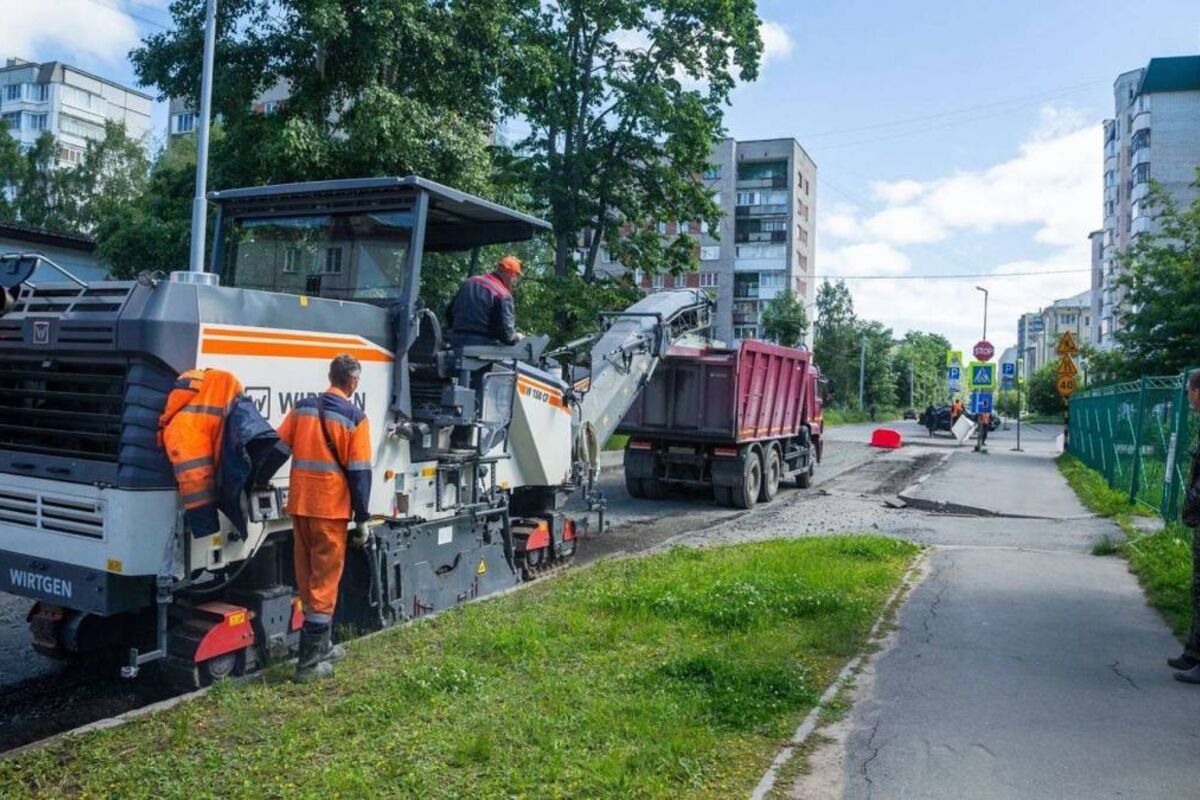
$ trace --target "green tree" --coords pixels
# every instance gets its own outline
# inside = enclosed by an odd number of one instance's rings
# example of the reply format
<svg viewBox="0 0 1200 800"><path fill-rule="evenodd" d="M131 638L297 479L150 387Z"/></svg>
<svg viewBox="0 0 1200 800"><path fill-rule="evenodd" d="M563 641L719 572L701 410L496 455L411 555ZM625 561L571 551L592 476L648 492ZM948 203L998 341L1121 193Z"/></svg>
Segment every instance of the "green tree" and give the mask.
<svg viewBox="0 0 1200 800"><path fill-rule="evenodd" d="M894 406L897 400L896 383L897 372L894 357L893 331L877 321L859 321L856 333L860 343L861 353L865 355L863 362L863 406ZM859 362L856 360L854 366L856 370ZM857 392L857 380L854 385Z"/></svg>
<svg viewBox="0 0 1200 800"><path fill-rule="evenodd" d="M912 404L918 408L944 399L943 391L946 353L950 348L950 343L943 335L910 330L897 346L894 358L896 377L896 394L904 403L908 403L910 386L910 369L912 378L913 399Z"/></svg>
<svg viewBox="0 0 1200 800"><path fill-rule="evenodd" d="M0 222L12 222L16 220L16 208L10 197L10 192L15 191L21 177L23 163L19 147L15 139L4 131L0 131L0 157Z"/></svg>
<svg viewBox="0 0 1200 800"><path fill-rule="evenodd" d="M816 311L814 353L818 365L829 382L827 392L829 402L835 406L846 407L857 403L860 338L858 334L858 321L854 311L852 296L843 282L831 283L825 280L818 289L815 304Z"/></svg>
<svg viewBox="0 0 1200 800"><path fill-rule="evenodd" d="M1187 208L1181 209L1161 186L1153 181L1147 202L1156 219L1157 232L1138 235L1123 259L1126 270L1117 283L1128 291L1120 326L1116 336L1125 356L1125 376L1172 373L1200 363L1200 250L1200 196ZM1195 186L1200 189L1200 171L1198 167Z"/></svg>
<svg viewBox="0 0 1200 800"><path fill-rule="evenodd" d="M53 134L45 131L35 142L32 148L24 153L15 188L14 206L16 218L24 224L37 228L72 233L80 233L80 227L71 212L73 205L69 200L67 170L56 170L58 146Z"/></svg>
<svg viewBox="0 0 1200 800"><path fill-rule="evenodd" d="M505 59L511 58L516 13L533 0L473 0L467 3L444 0L322 0L234 0L220 3L214 82L214 113L222 115L226 136L213 153L210 184L215 188L313 179L418 174L470 191L489 193L491 165L487 144L497 113L498 81ZM175 27L149 37L130 55L142 84L155 86L163 96L198 98L204 0L177 0L171 6ZM288 100L268 115L254 108L254 97L277 86L287 86Z"/></svg>
<svg viewBox="0 0 1200 800"><path fill-rule="evenodd" d="M532 191L538 207L544 208L556 230L554 274L562 278L572 271L582 235L584 278L591 280L602 243L622 262L650 273L687 271L695 265L695 244L684 234L664 243L656 223L704 219L715 229L719 214L703 178L712 145L721 135L723 110L737 81L755 79L762 47L758 31L759 20L753 0L562 0L523 3L508 69L500 84L507 112L529 124L530 133L515 145L504 169Z"/></svg>
<svg viewBox="0 0 1200 800"><path fill-rule="evenodd" d="M793 347L804 342L808 324L804 304L789 287L774 297L767 305L763 311L762 319L765 338L788 347Z"/></svg>
<svg viewBox="0 0 1200 800"><path fill-rule="evenodd" d="M1002 390L996 394L995 408L1001 416L1015 419L1019 414L1019 400L1017 390Z"/></svg>
<svg viewBox="0 0 1200 800"><path fill-rule="evenodd" d="M1057 364L1053 362L1043 366L1034 373L1028 381L1026 387L1028 408L1033 412L1040 414L1053 414L1061 412L1064 406L1062 398L1057 393Z"/></svg>

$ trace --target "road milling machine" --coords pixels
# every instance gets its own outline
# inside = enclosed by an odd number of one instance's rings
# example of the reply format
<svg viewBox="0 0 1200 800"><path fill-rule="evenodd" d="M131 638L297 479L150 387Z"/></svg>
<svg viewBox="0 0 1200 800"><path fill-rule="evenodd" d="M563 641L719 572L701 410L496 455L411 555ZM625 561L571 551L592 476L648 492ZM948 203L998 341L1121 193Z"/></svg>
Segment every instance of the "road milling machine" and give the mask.
<svg viewBox="0 0 1200 800"><path fill-rule="evenodd" d="M371 506L375 533L366 549L351 549L340 590L337 627L382 628L517 585L569 561L590 517L565 513L566 498L580 491L602 518L603 502L594 488L598 452L674 340L709 327L710 300L687 289L649 295L625 311L605 315L600 334L553 353L535 336L515 345L453 347L443 335L438 315L419 301L423 256L528 240L550 228L546 222L415 176L291 184L213 192L217 231L208 272L173 272L122 282L39 279L52 263L33 253L0 257L4 302L0 319L0 590L34 599L28 618L37 651L59 659L114 652L127 678L151 662L174 682L187 686L250 670L294 652L302 614L294 590L286 465L267 483L243 492L244 533L222 514L220 532L198 538L187 528L171 465L157 441L159 416L175 381L187 369L219 368L235 375L261 414L277 428L298 399L324 390L329 360L347 352L362 362L361 385L352 400L370 419L374 454Z"/></svg>

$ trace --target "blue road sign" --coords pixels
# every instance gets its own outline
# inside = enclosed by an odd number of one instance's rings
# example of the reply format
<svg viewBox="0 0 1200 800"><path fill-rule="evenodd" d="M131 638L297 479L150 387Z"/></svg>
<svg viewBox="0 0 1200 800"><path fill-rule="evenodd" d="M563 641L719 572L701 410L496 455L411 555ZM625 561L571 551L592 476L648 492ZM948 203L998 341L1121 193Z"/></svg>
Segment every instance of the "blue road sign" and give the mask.
<svg viewBox="0 0 1200 800"><path fill-rule="evenodd" d="M957 366L952 366L947 369L947 379L951 382L959 382L961 379L961 367Z"/></svg>
<svg viewBox="0 0 1200 800"><path fill-rule="evenodd" d="M1005 362L1001 364L1001 374L1003 378L1010 379L1016 377L1016 366L1015 362Z"/></svg>
<svg viewBox="0 0 1200 800"><path fill-rule="evenodd" d="M970 390L993 390L996 385L996 373L995 364L990 362L971 362L968 369L967 383Z"/></svg>
<svg viewBox="0 0 1200 800"><path fill-rule="evenodd" d="M981 391L972 393L971 398L971 414L991 413L993 408L993 392Z"/></svg>

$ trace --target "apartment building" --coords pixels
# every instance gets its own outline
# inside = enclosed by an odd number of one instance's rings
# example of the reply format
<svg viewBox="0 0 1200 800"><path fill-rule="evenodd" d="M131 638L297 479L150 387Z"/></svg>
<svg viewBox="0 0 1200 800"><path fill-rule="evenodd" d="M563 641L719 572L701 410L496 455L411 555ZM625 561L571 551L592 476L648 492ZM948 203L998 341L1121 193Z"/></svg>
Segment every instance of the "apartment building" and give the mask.
<svg viewBox="0 0 1200 800"><path fill-rule="evenodd" d="M0 67L0 117L9 133L26 150L32 148L39 137L49 131L58 141L58 164L63 165L79 164L89 141L103 139L106 121L123 122L132 138L144 139L150 130L152 98L147 94L56 61L41 64L10 57L4 67Z"/></svg>
<svg viewBox="0 0 1200 800"><path fill-rule="evenodd" d="M1123 269L1118 255L1127 250L1138 236L1156 230L1152 212L1146 202L1151 180L1157 181L1182 207L1196 199L1196 169L1200 162L1200 55L1151 59L1146 67L1121 74L1114 84L1115 117L1104 121L1104 176L1103 223L1099 259L1099 315L1095 343L1105 349L1115 345L1126 291L1115 284Z"/></svg>
<svg viewBox="0 0 1200 800"><path fill-rule="evenodd" d="M198 113L193 109L190 98L171 97L168 106L168 134L173 137L192 134L198 126ZM280 106L286 103L290 95L290 85L284 80L280 79L276 84L256 97L251 108L257 113L268 114L274 113Z"/></svg>
<svg viewBox="0 0 1200 800"><path fill-rule="evenodd" d="M1070 297L1054 300L1050 305L1036 311L1024 314L1019 318L1017 351L1024 360L1024 377L1028 378L1039 369L1058 360L1057 349L1058 339L1066 332L1072 333L1080 344L1093 341L1094 317L1092 313L1092 293L1090 289Z"/></svg>
<svg viewBox="0 0 1200 800"><path fill-rule="evenodd" d="M726 139L715 147L704 177L722 214L717 231L700 222L688 221L660 224L660 234L673 238L682 231L695 240L700 271L683 276L647 275L635 270L636 280L648 291L687 286L707 290L716 302L712 337L725 341L762 336L761 315L769 301L789 286L806 305L811 326L816 289L814 271L817 174L815 163L794 138L742 141ZM620 274L626 270L602 248L596 270L605 274Z"/></svg>

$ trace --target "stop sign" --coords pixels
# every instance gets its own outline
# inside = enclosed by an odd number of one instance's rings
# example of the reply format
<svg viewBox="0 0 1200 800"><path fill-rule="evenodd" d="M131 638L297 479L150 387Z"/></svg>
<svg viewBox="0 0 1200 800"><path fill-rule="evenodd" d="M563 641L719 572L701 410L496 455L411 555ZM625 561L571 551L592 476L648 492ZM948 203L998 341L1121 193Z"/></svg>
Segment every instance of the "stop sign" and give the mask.
<svg viewBox="0 0 1200 800"><path fill-rule="evenodd" d="M992 344L986 340L982 340L975 344L972 352L976 360L985 362L991 360L995 354L995 350Z"/></svg>

